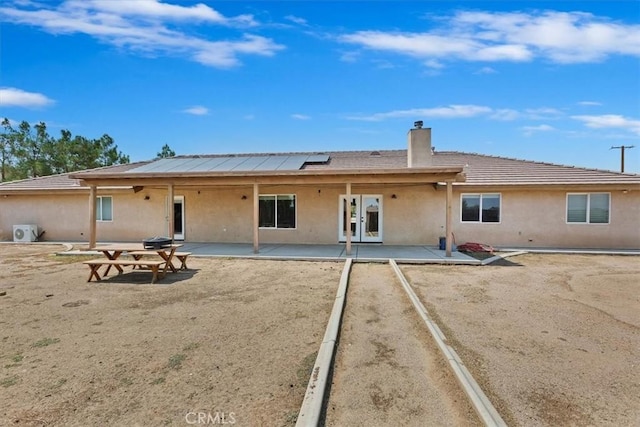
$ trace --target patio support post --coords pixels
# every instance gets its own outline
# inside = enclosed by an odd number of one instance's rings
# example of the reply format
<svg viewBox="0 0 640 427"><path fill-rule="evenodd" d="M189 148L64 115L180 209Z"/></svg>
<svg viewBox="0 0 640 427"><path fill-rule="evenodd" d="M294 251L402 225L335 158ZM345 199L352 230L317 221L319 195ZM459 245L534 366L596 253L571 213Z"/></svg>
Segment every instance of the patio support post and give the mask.
<svg viewBox="0 0 640 427"><path fill-rule="evenodd" d="M95 185L90 185L89 209L90 213L89 226L89 248L92 248L96 246L96 222L97 214L96 216L97 188Z"/></svg>
<svg viewBox="0 0 640 427"><path fill-rule="evenodd" d="M453 235L452 228L452 200L453 196L452 191L452 182L447 180L446 185L446 234L446 257L452 257L452 239Z"/></svg>
<svg viewBox="0 0 640 427"><path fill-rule="evenodd" d="M174 185L169 183L168 188L168 233L167 237L173 240L175 233L175 225L174 223L175 219L174 190Z"/></svg>
<svg viewBox="0 0 640 427"><path fill-rule="evenodd" d="M351 184L349 181L346 185L346 201L345 205L346 213L345 221L346 247L346 255L351 256L352 243L351 222Z"/></svg>
<svg viewBox="0 0 640 427"><path fill-rule="evenodd" d="M253 187L253 249L256 254L259 252L259 184L254 182Z"/></svg>

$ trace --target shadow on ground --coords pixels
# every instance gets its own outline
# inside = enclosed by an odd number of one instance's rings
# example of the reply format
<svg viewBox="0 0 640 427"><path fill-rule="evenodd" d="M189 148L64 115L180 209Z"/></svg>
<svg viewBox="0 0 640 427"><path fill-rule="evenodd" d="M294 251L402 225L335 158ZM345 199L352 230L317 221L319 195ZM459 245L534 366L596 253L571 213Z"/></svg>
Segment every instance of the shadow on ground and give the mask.
<svg viewBox="0 0 640 427"><path fill-rule="evenodd" d="M103 285L110 284L146 285L151 285L151 272L135 270L125 272L125 273L104 277L99 281L92 281L91 284ZM187 270L181 270L176 273L169 273L163 278L156 281L153 285L158 285L160 286L176 284L189 279L193 277L199 271L194 269Z"/></svg>

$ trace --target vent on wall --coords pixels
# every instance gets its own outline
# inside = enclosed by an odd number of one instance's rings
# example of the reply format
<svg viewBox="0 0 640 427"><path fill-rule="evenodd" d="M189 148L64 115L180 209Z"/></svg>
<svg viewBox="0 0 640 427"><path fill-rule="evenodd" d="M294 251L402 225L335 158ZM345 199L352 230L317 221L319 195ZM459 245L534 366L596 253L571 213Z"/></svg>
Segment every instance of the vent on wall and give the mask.
<svg viewBox="0 0 640 427"><path fill-rule="evenodd" d="M35 242L38 237L38 229L37 225L31 224L25 225L13 225L13 238L14 242Z"/></svg>

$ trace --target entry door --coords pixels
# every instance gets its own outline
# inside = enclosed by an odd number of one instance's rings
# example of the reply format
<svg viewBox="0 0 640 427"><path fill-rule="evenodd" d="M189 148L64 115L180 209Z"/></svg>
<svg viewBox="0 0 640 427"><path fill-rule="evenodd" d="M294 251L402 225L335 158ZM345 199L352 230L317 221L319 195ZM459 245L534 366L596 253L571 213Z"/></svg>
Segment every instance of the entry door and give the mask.
<svg viewBox="0 0 640 427"><path fill-rule="evenodd" d="M174 196L174 240L185 240L185 232L184 234L185 226L184 203L184 196Z"/></svg>
<svg viewBox="0 0 640 427"><path fill-rule="evenodd" d="M340 200L339 223L339 241L346 241L347 226L349 224L353 242L382 242L382 195L352 195L349 204L345 195L341 195Z"/></svg>

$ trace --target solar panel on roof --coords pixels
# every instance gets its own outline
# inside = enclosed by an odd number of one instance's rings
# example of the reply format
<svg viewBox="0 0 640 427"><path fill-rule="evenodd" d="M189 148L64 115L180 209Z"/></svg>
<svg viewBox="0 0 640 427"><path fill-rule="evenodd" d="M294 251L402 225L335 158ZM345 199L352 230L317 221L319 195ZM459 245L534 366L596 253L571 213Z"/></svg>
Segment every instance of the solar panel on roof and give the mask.
<svg viewBox="0 0 640 427"><path fill-rule="evenodd" d="M151 163L132 169L128 172L150 172L158 170L160 170L166 166L169 162L174 159L161 159Z"/></svg>
<svg viewBox="0 0 640 427"><path fill-rule="evenodd" d="M224 161L211 169L211 171L222 172L226 172L230 171L245 160L247 158L237 157L226 157Z"/></svg>
<svg viewBox="0 0 640 427"><path fill-rule="evenodd" d="M183 158L161 159L128 171L135 173L158 173L171 172L175 173L186 172L226 172L233 171L237 172L260 171L293 170L300 170L306 162L313 163L323 163L329 161L329 155L325 154L319 154L317 155L269 155L247 156L223 156L207 158Z"/></svg>
<svg viewBox="0 0 640 427"><path fill-rule="evenodd" d="M245 161L237 166L232 170L236 171L250 171L254 170L267 160L265 156L250 156L252 157L247 157Z"/></svg>
<svg viewBox="0 0 640 427"><path fill-rule="evenodd" d="M198 169L200 167L208 161L210 159L204 158L192 158L188 163L183 166L185 172L191 172Z"/></svg>
<svg viewBox="0 0 640 427"><path fill-rule="evenodd" d="M194 161L196 161L199 159L189 158L183 159L169 159L174 161L169 163L163 170L165 172L180 172L184 171L189 170Z"/></svg>
<svg viewBox="0 0 640 427"><path fill-rule="evenodd" d="M307 156L288 156L284 162L279 166L277 170L298 170L302 167Z"/></svg>
<svg viewBox="0 0 640 427"><path fill-rule="evenodd" d="M258 171L270 171L277 170L286 160L285 156L266 156L265 162L258 166L255 170Z"/></svg>
<svg viewBox="0 0 640 427"><path fill-rule="evenodd" d="M325 163L329 161L329 155L327 154L319 154L315 155L311 155L306 159L305 163Z"/></svg>
<svg viewBox="0 0 640 427"><path fill-rule="evenodd" d="M205 161L192 169L191 168L191 172L202 172L211 171L213 168L227 160L227 157L219 157L217 158L204 158Z"/></svg>

